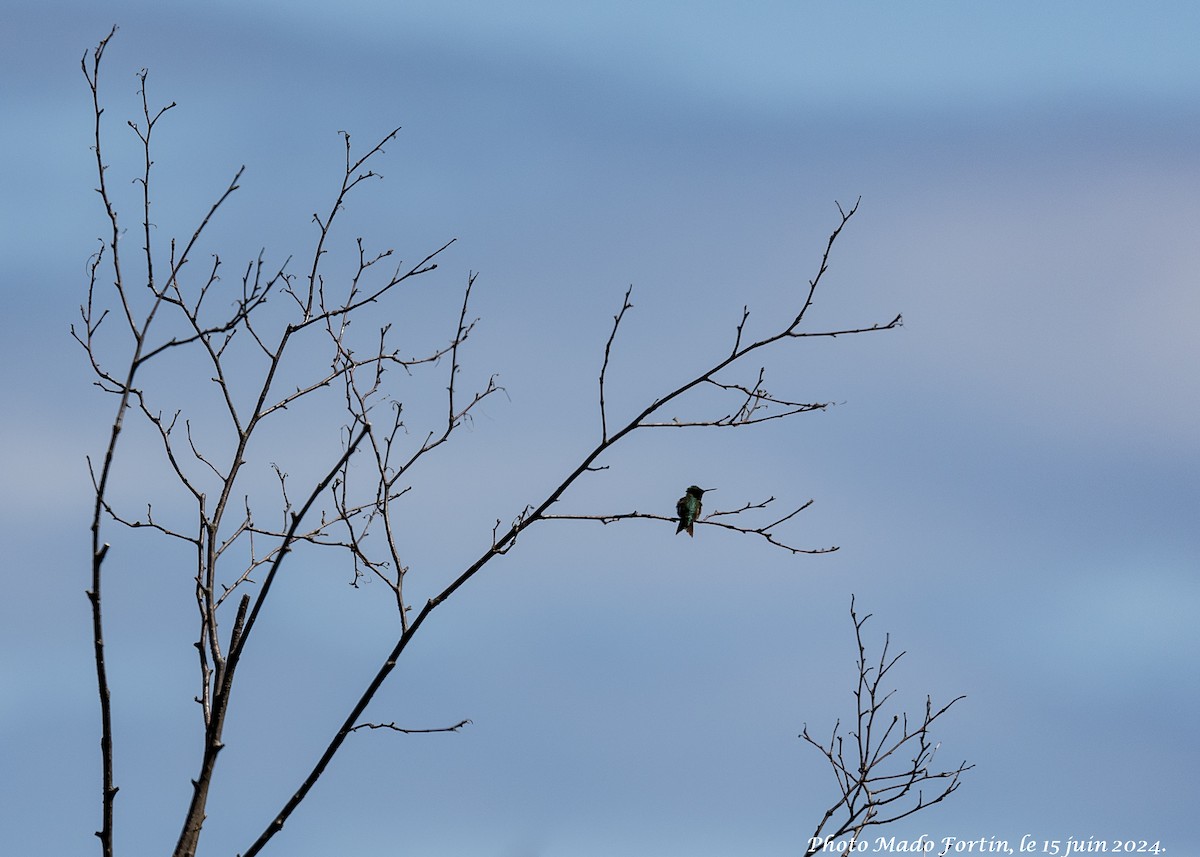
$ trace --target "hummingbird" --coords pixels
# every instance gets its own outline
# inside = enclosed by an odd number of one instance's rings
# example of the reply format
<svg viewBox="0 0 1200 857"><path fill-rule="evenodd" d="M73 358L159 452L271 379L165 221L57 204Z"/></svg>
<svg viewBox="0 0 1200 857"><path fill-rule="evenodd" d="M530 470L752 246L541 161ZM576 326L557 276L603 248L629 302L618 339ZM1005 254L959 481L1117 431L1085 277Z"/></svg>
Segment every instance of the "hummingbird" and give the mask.
<svg viewBox="0 0 1200 857"><path fill-rule="evenodd" d="M705 489L692 485L687 488L685 495L677 501L676 509L679 519L677 534L686 530L690 537L694 537L694 522L700 517L702 509L702 497L704 493L715 489Z"/></svg>

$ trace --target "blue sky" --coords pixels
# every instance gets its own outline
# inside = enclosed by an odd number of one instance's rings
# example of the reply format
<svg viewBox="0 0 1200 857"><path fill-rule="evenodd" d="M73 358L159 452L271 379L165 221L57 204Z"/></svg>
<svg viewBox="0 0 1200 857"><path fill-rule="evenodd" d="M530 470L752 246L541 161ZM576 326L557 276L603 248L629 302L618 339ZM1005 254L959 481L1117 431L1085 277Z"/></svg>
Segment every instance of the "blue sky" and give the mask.
<svg viewBox="0 0 1200 857"><path fill-rule="evenodd" d="M888 831L902 837L1156 839L1177 855L1192 846L1190 760L1200 754L1195 732L1200 489L1199 272L1200 10L1191 3L873 3L339 4L19 4L6 12L1 58L0 281L8 298L1 533L8 596L0 610L0 727L15 793L0 806L0 826L15 853L92 854L99 817L98 729L87 608L88 456L101 450L112 405L91 387L85 359L66 333L86 290L85 262L104 230L88 143L90 112L78 58L118 23L104 73L112 176L133 177L138 164L123 122L136 114L137 69L148 67L152 102L178 101L157 132L158 232L183 235L242 163L248 171L205 244L237 269L264 247L270 260L302 253L338 179L342 129L365 146L402 124L373 184L348 206L340 254L358 234L411 260L456 236L433 285L395 317L417 347L436 338L469 271L480 271L464 379L477 384L496 371L505 389L413 487L409 580L430 593L487 545L495 518L509 520L571 470L596 439L595 379L610 324L628 284L635 290L610 377L612 406L627 413L726 351L744 304L758 333L793 307L843 203L864 200L838 245L812 324L855 327L905 315L902 330L780 348L766 359L771 390L839 403L827 411L738 433L684 432L637 435L563 501L564 511L670 510L687 483L716 484L715 509L765 497L814 502L788 535L837 554L793 558L711 528L678 540L664 524L542 523L435 615L371 709L373 719L425 726L473 720L459 735L357 735L273 846L286 855L795 855L835 791L818 755L795 737L806 722L819 734L850 712L854 649L847 608L854 592L876 644L886 631L907 653L895 675L907 706L967 694L939 731L945 761L977 764L951 800ZM383 587L348 588L341 569L300 560L243 673L203 844L215 854L243 850L292 790L391 643ZM118 843L129 853L162 853L176 838L199 741L188 571L168 546L113 530L109 601L118 760ZM121 496L133 509L162 484L130 445ZM285 435L255 463L305 467L314 439ZM414 415L436 395L436 383L413 387ZM125 223L135 224L133 186L120 182Z"/></svg>

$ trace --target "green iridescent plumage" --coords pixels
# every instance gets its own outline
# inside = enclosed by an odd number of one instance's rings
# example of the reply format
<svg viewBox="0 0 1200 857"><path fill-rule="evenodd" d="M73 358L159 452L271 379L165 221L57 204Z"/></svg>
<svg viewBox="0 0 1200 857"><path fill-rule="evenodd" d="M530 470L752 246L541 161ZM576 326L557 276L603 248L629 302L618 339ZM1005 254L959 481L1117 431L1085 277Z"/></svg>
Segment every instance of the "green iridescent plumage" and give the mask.
<svg viewBox="0 0 1200 857"><path fill-rule="evenodd" d="M694 537L694 523L700 517L702 510L702 497L705 492L716 489L703 489L693 485L687 488L685 495L678 500L676 507L679 523L677 530L677 534L686 530L690 537Z"/></svg>

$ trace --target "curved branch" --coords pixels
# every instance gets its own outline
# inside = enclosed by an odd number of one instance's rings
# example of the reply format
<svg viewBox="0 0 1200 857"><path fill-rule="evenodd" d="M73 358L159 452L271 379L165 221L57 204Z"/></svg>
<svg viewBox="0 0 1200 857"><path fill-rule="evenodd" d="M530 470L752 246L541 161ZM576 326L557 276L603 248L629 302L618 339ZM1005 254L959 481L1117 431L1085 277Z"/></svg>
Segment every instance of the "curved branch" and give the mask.
<svg viewBox="0 0 1200 857"><path fill-rule="evenodd" d="M429 599L409 624L405 625L395 644L302 783L242 857L254 857L283 826L320 778L396 664L411 640L431 614L493 559L511 549L520 533L548 515L549 510L583 474L597 470L596 462L608 449L638 428L645 427L647 418L691 390L710 381L714 375L747 355L781 340L802 334L796 331L812 301L812 294L827 269L829 254L836 238L857 209L857 204L847 212L838 207L842 219L828 241L818 273L812 280L804 307L791 323L782 331L744 346L740 346L741 326L738 331L738 343L730 355L667 394L651 402L614 433L608 434L606 415L600 441L539 504L527 506L502 535L494 535L490 546L437 595ZM818 335L833 335L889 329L901 323L898 315L891 323L852 330L828 331ZM750 531L793 553L807 552L773 540L767 527ZM615 316L611 343L629 302L627 290L622 310ZM630 517L651 517L638 513L628 513ZM801 510L797 509L779 521L784 521ZM734 525L713 524L736 530ZM817 549L817 554L831 549ZM601 374L606 373L607 359ZM591 519L603 520L605 515Z"/></svg>
<svg viewBox="0 0 1200 857"><path fill-rule="evenodd" d="M711 526L747 535L758 535L769 543L793 554L804 554L815 555L838 551L838 546L819 548L798 548L780 541L771 530L812 506L813 500L808 501L772 523L758 527L737 525L711 519L722 516L739 515L747 511L764 508L776 498L772 497L767 500L754 504L748 503L737 509L724 511L714 511L693 523L697 526ZM605 525L624 520L641 519L677 523L679 517L634 511L621 513L583 514L543 514L541 520L556 520L597 521Z"/></svg>
<svg viewBox="0 0 1200 857"><path fill-rule="evenodd" d="M612 346L619 327L626 311L632 308L630 301L632 286L631 284L624 295L622 307L614 317L613 327L604 349L604 357L599 378L599 407L601 422L601 441L606 441L608 436L607 423L607 415L605 399L605 385L606 375L610 361Z"/></svg>

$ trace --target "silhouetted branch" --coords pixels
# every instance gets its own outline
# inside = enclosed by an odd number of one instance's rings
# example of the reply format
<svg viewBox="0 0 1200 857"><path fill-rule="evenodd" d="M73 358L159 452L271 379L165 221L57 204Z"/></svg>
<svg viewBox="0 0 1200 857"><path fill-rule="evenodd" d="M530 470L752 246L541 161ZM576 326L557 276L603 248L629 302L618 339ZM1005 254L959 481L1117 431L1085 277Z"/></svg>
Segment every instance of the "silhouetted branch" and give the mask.
<svg viewBox="0 0 1200 857"><path fill-rule="evenodd" d="M365 728L371 730L385 729L408 734L425 734L434 733L457 732L473 722L469 719L465 719L455 724L447 727L427 728L403 728L393 722L385 723L363 723L351 728L351 733Z"/></svg>
<svg viewBox="0 0 1200 857"><path fill-rule="evenodd" d="M824 844L836 840L848 853L866 827L887 825L941 802L959 788L961 775L975 766L963 762L954 768L936 770L931 767L939 743L934 743L929 730L962 696L958 696L936 710L927 695L922 717L911 722L907 713L885 715L884 710L894 691L883 688L883 680L905 653L889 656L890 637L886 636L878 660L868 661L862 630L870 614L859 619L852 596L850 610L858 651L858 680L854 693L856 704L854 727L843 735L841 721L836 722L827 743L815 739L805 726L800 736L827 759L838 785L840 798L827 809L810 838L805 855L820 852ZM928 797L923 787L932 783L936 788Z"/></svg>
<svg viewBox="0 0 1200 857"><path fill-rule="evenodd" d="M772 497L757 503L747 503L736 509L711 511L695 521L695 526L711 526L747 535L758 535L769 543L793 554L820 554L838 551L838 546L819 548L801 548L790 545L780 540L773 531L775 527L787 521L813 504L811 499L781 518L766 525L757 527L727 523L711 519L718 517L740 515L749 511L765 508L776 499ZM606 525L624 520L641 519L678 523L679 517L634 511L619 513L582 514L543 514L542 520L593 520Z"/></svg>
<svg viewBox="0 0 1200 857"><path fill-rule="evenodd" d="M632 306L629 300L633 289L630 284L625 293L622 307L614 317L613 327L604 349L604 355L599 380L599 407L601 422L601 442L608 439L607 418L605 399L605 379L611 357L612 346L624 315Z"/></svg>
<svg viewBox="0 0 1200 857"><path fill-rule="evenodd" d="M456 732L471 721L424 730L361 719L425 619L495 558L514 549L520 536L540 520L592 520L607 524L636 518L675 523L675 515L637 512L561 514L550 511L584 475L620 470L602 457L639 429L693 427L742 428L829 407L767 390L763 365L754 375L751 362L773 345L798 337L845 335L891 329L902 322L810 330L802 326L838 235L859 207L843 209L797 315L761 338L747 342L748 307L744 307L729 354L713 356L695 348L696 368L663 361L674 376L659 394L618 419L608 396L621 363L616 336L633 308L629 286L604 346L598 386L600 442L563 468L556 484L478 540L476 560L452 573L418 610L407 602L401 503L416 465L432 458L500 387L495 374L465 390L461 378L466 343L476 325L469 312L477 274L471 271L441 337L426 349L400 352L391 320L368 328L365 340L350 323L402 295L401 284L435 270L453 238L412 264L393 262L393 249L370 250L362 238L354 239L355 257L338 274L330 273L334 231L355 187L379 175L372 166L399 128L356 157L346 132L342 180L325 215L314 213L315 233L302 275L289 273L290 254L281 266L267 265L262 249L230 288L220 281L224 263L217 253L202 270L189 264L210 224L238 188L245 169L240 168L184 241L151 241L163 226L151 222L154 129L174 105L151 109L145 70L139 73L142 118L130 125L140 142L142 257L134 289L120 247L126 238L106 179L98 79L101 57L116 28L81 62L94 102L96 168L107 233L88 264L88 292L72 334L87 356L98 388L119 398L103 459L87 459L93 488L91 605L101 712L104 819L99 835L105 857L113 851L113 732L101 609L101 568L109 548L100 535L109 522L156 532L186 546L196 608L199 691L195 695L204 732L200 763L174 857L194 857L199 842L238 667L263 623L258 622L285 580L283 565L300 548L340 557L351 571L351 585L371 576L386 583L398 615L393 645L296 790L242 857L257 855L307 796L350 734L365 729L415 733ZM160 470L187 505L186 524L156 521L150 502L143 518L115 507L110 488L114 457L127 415L150 430ZM797 548L777 531L810 505L810 500L761 526L747 522L776 498L702 515L699 526L754 536L790 553L818 554L838 548ZM285 435L304 429L309 414L328 414L331 401L338 424L327 432L324 452L304 452L302 471L292 477L264 451L277 452L265 425ZM430 427L414 430L387 372L395 368L403 381L422 372L445 379L444 401ZM714 391L722 405L691 419L670 412L699 389ZM170 383L144 389L137 374L150 363L170 372ZM841 783L855 785L839 755L843 737L835 731L829 755ZM884 729L881 741L905 743L924 732L904 724ZM898 779L872 781L876 806L887 806ZM269 478L268 467L279 487L266 489L267 512L252 473ZM162 406L171 395L197 395L196 407ZM869 756L870 768L891 756L891 750ZM926 726L943 713L927 707ZM228 600L239 593L231 623ZM921 742L918 761L933 756ZM876 668L880 678L894 661Z"/></svg>

